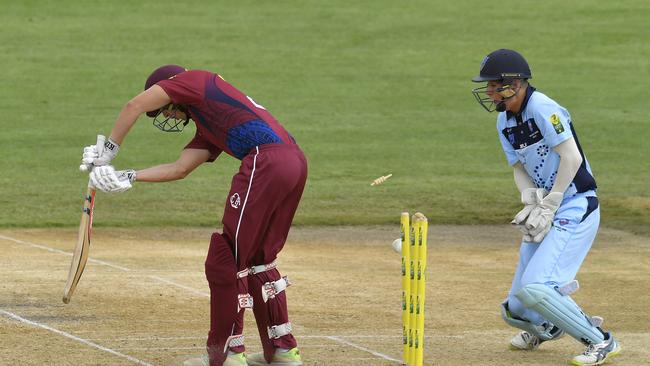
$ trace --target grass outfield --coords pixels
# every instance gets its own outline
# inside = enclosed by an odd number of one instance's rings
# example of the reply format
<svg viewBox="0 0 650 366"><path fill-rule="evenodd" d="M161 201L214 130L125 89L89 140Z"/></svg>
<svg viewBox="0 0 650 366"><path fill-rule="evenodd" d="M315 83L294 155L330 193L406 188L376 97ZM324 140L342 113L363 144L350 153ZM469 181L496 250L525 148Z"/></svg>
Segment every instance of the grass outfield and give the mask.
<svg viewBox="0 0 650 366"><path fill-rule="evenodd" d="M647 85L650 54L650 3L644 0L628 0L594 5L591 1L498 2L398 1L280 1L192 2L192 7L169 1L116 2L26 1L3 3L1 22L2 65L0 157L0 227L76 226L86 178L77 171L82 147L93 142L98 132L108 134L122 105L141 89L148 74L160 64L171 63L216 71L270 110L295 136L310 160L310 179L295 223L305 225L396 223L402 210L421 210L435 223L505 223L519 207L512 174L499 147L493 119L472 98L470 77L477 73L483 56L498 47L519 49L531 63L534 85L569 109L600 188L603 224L650 235L650 209L648 155ZM223 155L216 164L201 167L184 181L160 185L138 184L134 190L116 196L97 195L96 226L217 225L237 161ZM193 133L193 128L180 135L161 133L143 116L127 139L115 163L118 168L139 168L174 160ZM395 176L381 187L369 187L371 180L391 172Z"/></svg>

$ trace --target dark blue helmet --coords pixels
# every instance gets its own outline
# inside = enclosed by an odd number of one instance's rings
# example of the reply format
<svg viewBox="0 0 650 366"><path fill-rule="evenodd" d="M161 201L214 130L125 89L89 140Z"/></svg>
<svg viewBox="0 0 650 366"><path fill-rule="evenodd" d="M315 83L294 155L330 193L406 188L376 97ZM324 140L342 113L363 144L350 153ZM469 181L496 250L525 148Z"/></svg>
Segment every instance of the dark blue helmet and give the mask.
<svg viewBox="0 0 650 366"><path fill-rule="evenodd" d="M487 94L487 86L476 88L472 90L472 92L479 104L489 112L496 111L502 112L506 110L505 100L513 97L517 94L511 88L512 81L515 79L531 79L532 75L528 64L524 57L519 53L515 51L507 49L499 49L487 55L483 60L481 64L481 68L478 76L472 78L472 82L483 82L496 81L502 85L495 91L503 97L500 101L496 102Z"/></svg>
<svg viewBox="0 0 650 366"><path fill-rule="evenodd" d="M505 49L499 49L487 55L482 62L479 75L473 78L472 81L477 82L493 81L519 79L531 79L532 75L528 64L524 57L519 53L513 50Z"/></svg>

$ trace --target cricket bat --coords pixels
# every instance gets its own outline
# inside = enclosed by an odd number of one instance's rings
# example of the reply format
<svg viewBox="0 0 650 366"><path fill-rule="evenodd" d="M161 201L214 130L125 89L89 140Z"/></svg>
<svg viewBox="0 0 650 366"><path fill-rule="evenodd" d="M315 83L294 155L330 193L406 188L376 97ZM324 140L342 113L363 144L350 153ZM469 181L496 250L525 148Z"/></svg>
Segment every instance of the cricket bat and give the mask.
<svg viewBox="0 0 650 366"><path fill-rule="evenodd" d="M64 291L63 302L68 305L75 290L87 263L91 237L92 227L92 217L96 191L89 186L86 192L80 223L78 234L78 240L73 255L72 261L70 267L68 276Z"/></svg>
<svg viewBox="0 0 650 366"><path fill-rule="evenodd" d="M91 238L93 213L96 192L95 188L91 186L89 181L84 200L79 229L77 243L75 247L64 291L63 302L68 305L75 290L87 263ZM97 149L100 155L104 147L105 137L101 135L97 135ZM79 169L84 172L89 170L89 166L83 165Z"/></svg>

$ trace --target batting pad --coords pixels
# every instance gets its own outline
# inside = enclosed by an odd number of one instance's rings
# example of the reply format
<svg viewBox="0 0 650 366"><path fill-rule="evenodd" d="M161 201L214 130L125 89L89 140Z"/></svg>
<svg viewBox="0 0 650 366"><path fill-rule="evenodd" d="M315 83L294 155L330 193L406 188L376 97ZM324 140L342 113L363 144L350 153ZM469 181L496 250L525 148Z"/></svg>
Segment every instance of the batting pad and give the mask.
<svg viewBox="0 0 650 366"><path fill-rule="evenodd" d="M544 341L549 340L553 338L549 332L552 327L545 331L546 327L542 326L538 326L525 320L520 319L513 317L509 310L507 305L507 301L501 304L501 314L503 319L507 324L511 326L525 331L539 338Z"/></svg>
<svg viewBox="0 0 650 366"><path fill-rule="evenodd" d="M568 296L562 296L557 290L555 286L540 284L527 284L515 295L526 307L536 311L557 326L576 339L587 345L600 343L604 341L604 335L598 328L594 326L590 320Z"/></svg>

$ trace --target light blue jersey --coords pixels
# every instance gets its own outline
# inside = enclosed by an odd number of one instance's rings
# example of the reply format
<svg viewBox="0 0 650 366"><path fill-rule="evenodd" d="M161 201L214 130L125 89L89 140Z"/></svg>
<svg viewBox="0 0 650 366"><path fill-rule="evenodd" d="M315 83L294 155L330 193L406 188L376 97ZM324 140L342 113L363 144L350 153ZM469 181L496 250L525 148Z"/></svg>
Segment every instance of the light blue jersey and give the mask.
<svg viewBox="0 0 650 366"><path fill-rule="evenodd" d="M509 164L521 163L537 187L551 191L556 179L561 157L552 148L573 137L584 160L572 182L565 192L563 200L555 215L551 229L541 243L521 241L519 261L507 299L503 306L504 320L509 324L527 331L545 340L544 334L537 334L536 326L552 323L585 344L595 344L604 341L604 334L569 296L558 293L557 288L573 280L591 247L598 229L600 218L598 200L595 196L596 183L579 143L568 111L551 99L529 86L520 113L502 112L497 116L497 127L501 143Z"/></svg>
<svg viewBox="0 0 650 366"><path fill-rule="evenodd" d="M520 161L523 166L538 188L543 188L550 192L556 179L560 161L560 156L552 148L573 137L583 158L583 162L578 171L573 181L565 192L565 199L579 193L588 192L587 196L595 196L596 183L592 174L591 169L582 151L572 124L569 112L557 103L531 86L526 91L526 96L522 104L521 113L501 112L497 118L497 128L500 140L508 162L511 166Z"/></svg>

